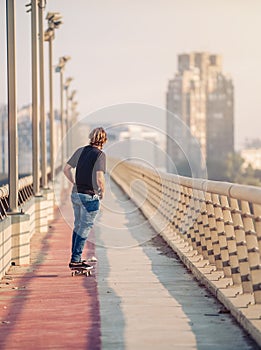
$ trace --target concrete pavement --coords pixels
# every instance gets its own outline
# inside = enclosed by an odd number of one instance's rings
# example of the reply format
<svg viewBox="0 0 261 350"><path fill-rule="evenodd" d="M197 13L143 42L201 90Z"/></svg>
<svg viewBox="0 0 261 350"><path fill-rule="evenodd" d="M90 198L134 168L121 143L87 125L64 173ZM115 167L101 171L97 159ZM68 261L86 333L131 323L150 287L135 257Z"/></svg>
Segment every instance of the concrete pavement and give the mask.
<svg viewBox="0 0 261 350"><path fill-rule="evenodd" d="M180 262L177 256L155 232L143 216L121 190L112 183L111 188L103 204L103 210L95 229L96 245L96 254L100 262L98 280L98 288L100 305L102 349L199 349L203 350L212 349L258 349L257 345L249 340L247 336L239 327L218 301L212 297L206 289L198 283L187 269Z"/></svg>
<svg viewBox="0 0 261 350"><path fill-rule="evenodd" d="M71 229L73 218L69 199L63 206L46 235L35 234L32 240L32 262L30 266L12 267L9 274L0 282L0 349L7 349L109 349L113 350L120 349L198 349L202 350L213 349L231 350L238 349L258 349L257 346L237 324L217 300L212 297L206 289L199 284L185 267L181 264L176 255L154 231L146 220L129 199L113 182L108 181L108 190L93 232L88 244L87 256L97 255L98 261L95 275L90 277L71 277L68 266L70 251Z"/></svg>

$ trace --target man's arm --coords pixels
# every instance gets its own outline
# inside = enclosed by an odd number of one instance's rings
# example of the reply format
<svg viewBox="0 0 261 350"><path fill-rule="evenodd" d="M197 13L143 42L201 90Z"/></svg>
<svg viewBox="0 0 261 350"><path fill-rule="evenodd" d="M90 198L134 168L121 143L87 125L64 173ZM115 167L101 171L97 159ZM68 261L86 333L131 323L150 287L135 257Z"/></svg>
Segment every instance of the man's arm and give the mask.
<svg viewBox="0 0 261 350"><path fill-rule="evenodd" d="M104 172L102 171L97 171L96 173L97 179L97 183L99 188L101 192L100 196L101 200L104 196L105 192L105 183Z"/></svg>
<svg viewBox="0 0 261 350"><path fill-rule="evenodd" d="M74 180L72 172L72 167L67 163L64 167L63 171L64 173L64 174L71 183L74 184L75 181Z"/></svg>

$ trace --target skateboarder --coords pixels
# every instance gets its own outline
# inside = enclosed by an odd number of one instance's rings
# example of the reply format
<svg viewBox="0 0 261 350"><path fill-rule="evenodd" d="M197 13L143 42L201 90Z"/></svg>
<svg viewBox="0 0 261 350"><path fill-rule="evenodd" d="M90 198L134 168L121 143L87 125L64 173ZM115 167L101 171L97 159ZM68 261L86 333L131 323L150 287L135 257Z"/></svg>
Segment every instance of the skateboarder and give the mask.
<svg viewBox="0 0 261 350"><path fill-rule="evenodd" d="M105 154L102 150L103 145L107 140L107 134L101 126L92 130L89 135L90 142L87 146L77 149L68 161L64 168L64 173L67 178L73 185L71 197L74 213L74 226L72 236L72 242L71 259L69 265L70 268L82 267L91 268L93 267L85 262L87 261L81 259L84 246L90 231L93 226L95 218L99 210L100 202L104 195L105 191L105 184L104 175L106 168L106 158ZM72 168L76 168L75 180L72 172Z"/></svg>

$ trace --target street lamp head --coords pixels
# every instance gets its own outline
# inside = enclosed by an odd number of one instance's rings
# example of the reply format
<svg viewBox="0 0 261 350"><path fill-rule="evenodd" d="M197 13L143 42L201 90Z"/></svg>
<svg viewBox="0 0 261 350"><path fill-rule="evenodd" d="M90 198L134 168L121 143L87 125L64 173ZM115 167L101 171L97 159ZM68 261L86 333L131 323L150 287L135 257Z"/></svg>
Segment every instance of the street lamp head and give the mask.
<svg viewBox="0 0 261 350"><path fill-rule="evenodd" d="M58 12L48 12L46 16L46 19L49 21L54 21L61 20L62 18L61 14Z"/></svg>
<svg viewBox="0 0 261 350"><path fill-rule="evenodd" d="M55 69L55 72L63 72L64 67L66 62L70 59L72 58L69 56L64 56L59 58L59 62Z"/></svg>
<svg viewBox="0 0 261 350"><path fill-rule="evenodd" d="M60 57L59 62L63 63L64 64L69 60L72 58L69 56L62 56L64 57Z"/></svg>
<svg viewBox="0 0 261 350"><path fill-rule="evenodd" d="M64 89L67 89L72 81L74 79L72 77L68 77L65 82L64 87Z"/></svg>
<svg viewBox="0 0 261 350"><path fill-rule="evenodd" d="M57 29L63 23L62 21L62 17L60 13L56 12L48 12L46 18L48 20L48 24L49 28L53 29Z"/></svg>

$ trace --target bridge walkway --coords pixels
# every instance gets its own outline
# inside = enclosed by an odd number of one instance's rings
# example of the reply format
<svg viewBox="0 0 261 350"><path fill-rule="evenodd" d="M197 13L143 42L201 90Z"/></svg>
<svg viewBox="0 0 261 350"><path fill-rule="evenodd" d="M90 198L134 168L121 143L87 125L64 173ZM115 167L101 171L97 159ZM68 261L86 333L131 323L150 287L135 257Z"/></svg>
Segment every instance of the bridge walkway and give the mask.
<svg viewBox="0 0 261 350"><path fill-rule="evenodd" d="M13 266L0 284L0 349L69 349L73 348L94 350L103 349L109 350L124 349L191 349L210 350L258 349L258 347L238 325L217 300L211 296L207 290L201 286L180 262L175 254L153 230L147 221L125 194L112 181L103 202L102 209L88 243L86 256L95 255L98 260L94 275L89 277L72 277L68 267L73 216L69 198L57 211L55 220L50 224L49 231L45 234L34 234L31 246L31 266Z"/></svg>

